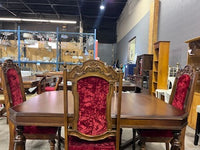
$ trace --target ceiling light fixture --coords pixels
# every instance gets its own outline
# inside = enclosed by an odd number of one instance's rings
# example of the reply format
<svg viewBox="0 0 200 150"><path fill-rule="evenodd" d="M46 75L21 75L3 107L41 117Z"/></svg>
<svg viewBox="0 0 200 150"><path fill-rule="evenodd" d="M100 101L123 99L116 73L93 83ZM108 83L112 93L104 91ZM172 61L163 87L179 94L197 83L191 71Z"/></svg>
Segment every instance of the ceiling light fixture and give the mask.
<svg viewBox="0 0 200 150"><path fill-rule="evenodd" d="M102 0L101 1L100 9L103 10L105 9L104 1Z"/></svg>
<svg viewBox="0 0 200 150"><path fill-rule="evenodd" d="M67 24L76 24L76 21L64 20L53 20L39 19L30 19L16 18L0 18L0 21L17 21L32 22L41 22L52 23Z"/></svg>

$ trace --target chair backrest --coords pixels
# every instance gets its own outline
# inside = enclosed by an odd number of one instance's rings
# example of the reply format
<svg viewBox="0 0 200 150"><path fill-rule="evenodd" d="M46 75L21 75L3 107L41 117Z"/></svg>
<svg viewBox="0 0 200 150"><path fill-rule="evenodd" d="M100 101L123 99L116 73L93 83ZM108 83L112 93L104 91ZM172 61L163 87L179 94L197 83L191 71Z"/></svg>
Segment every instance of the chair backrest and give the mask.
<svg viewBox="0 0 200 150"><path fill-rule="evenodd" d="M38 84L38 87L37 94L41 94L41 93L45 92L46 82L46 76L42 77L42 78Z"/></svg>
<svg viewBox="0 0 200 150"><path fill-rule="evenodd" d="M20 69L16 64L14 64L12 60L8 59L9 60L5 60L1 67L1 82L2 84L5 101L7 111L10 107L20 104L26 100L23 83L22 80ZM8 110L7 113L9 112Z"/></svg>
<svg viewBox="0 0 200 150"><path fill-rule="evenodd" d="M55 88L55 90L59 90L59 85L62 81L62 78L64 78L60 76L58 77L57 78Z"/></svg>
<svg viewBox="0 0 200 150"><path fill-rule="evenodd" d="M65 144L67 141L68 135L76 136L82 139L90 141L95 141L99 140L104 139L110 136L116 136L116 140L117 140L119 144L119 135L120 127L119 125L121 109L121 103L122 83L123 73L114 71L114 69L110 66L106 66L103 62L96 60L89 60L84 62L82 66L76 66L69 72L65 69L63 73L64 100L65 132ZM67 85L67 81L72 81L72 91L74 103L74 113L72 121L70 128L67 122L68 112L68 101L72 101L72 99L68 99ZM117 82L119 85L118 94L118 102L116 108L116 116L117 120L115 129L113 129L112 123L111 112L111 108L112 98L115 92L114 87Z"/></svg>
<svg viewBox="0 0 200 150"><path fill-rule="evenodd" d="M189 113L191 107L192 99L193 101L194 90L197 80L198 72L195 71L195 68L189 65L188 65L183 68L185 69L182 69L177 72L173 87L169 102L171 104L175 107L185 111Z"/></svg>

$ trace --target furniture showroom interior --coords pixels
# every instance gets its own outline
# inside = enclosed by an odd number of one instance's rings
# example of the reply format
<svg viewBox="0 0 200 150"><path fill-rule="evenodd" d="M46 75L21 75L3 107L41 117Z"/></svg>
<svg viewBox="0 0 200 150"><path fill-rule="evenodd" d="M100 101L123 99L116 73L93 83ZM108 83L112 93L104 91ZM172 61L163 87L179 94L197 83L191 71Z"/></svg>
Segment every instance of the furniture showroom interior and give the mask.
<svg viewBox="0 0 200 150"><path fill-rule="evenodd" d="M200 28L200 1L195 0L62 0L0 0L0 150L7 150L142 150L200 150Z"/></svg>

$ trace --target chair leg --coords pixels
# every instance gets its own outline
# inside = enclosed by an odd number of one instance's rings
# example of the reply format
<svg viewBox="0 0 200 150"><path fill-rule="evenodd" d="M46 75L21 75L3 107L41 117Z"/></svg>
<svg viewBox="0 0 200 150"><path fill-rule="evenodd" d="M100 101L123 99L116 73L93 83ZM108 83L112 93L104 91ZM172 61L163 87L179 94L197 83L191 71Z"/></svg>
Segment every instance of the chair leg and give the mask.
<svg viewBox="0 0 200 150"><path fill-rule="evenodd" d="M61 127L59 127L58 130L58 150L61 150Z"/></svg>
<svg viewBox="0 0 200 150"><path fill-rule="evenodd" d="M49 139L50 146L50 150L55 150L55 139L51 139L50 141Z"/></svg>
<svg viewBox="0 0 200 150"><path fill-rule="evenodd" d="M132 128L133 138L132 150L135 150L135 146L136 138L136 131L137 130L133 129Z"/></svg>
<svg viewBox="0 0 200 150"><path fill-rule="evenodd" d="M181 144L181 149L179 150L185 150L185 137L186 127L182 129L180 138Z"/></svg>
<svg viewBox="0 0 200 150"><path fill-rule="evenodd" d="M200 128L200 113L197 113L197 119L195 132L194 145L198 145L199 138Z"/></svg>
<svg viewBox="0 0 200 150"><path fill-rule="evenodd" d="M121 146L122 142L121 144L122 140L122 134L123 130L124 129L120 128L120 139L119 143L120 141L119 145Z"/></svg>
<svg viewBox="0 0 200 150"><path fill-rule="evenodd" d="M10 121L9 126L10 136L9 149L9 150L13 150L14 149L14 145L15 133L15 127Z"/></svg>
<svg viewBox="0 0 200 150"><path fill-rule="evenodd" d="M142 138L140 138L140 150L145 150L146 149L145 146L145 140Z"/></svg>
<svg viewBox="0 0 200 150"><path fill-rule="evenodd" d="M169 150L169 143L165 143L166 147L166 150Z"/></svg>

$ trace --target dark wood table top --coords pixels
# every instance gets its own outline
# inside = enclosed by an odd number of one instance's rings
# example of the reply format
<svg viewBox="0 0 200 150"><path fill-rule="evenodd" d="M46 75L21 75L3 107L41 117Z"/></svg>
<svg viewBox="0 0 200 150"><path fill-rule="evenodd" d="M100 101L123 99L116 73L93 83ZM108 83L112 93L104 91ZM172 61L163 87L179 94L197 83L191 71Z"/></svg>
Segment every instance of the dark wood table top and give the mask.
<svg viewBox="0 0 200 150"><path fill-rule="evenodd" d="M138 129L165 129L180 130L187 125L187 118L188 114L183 111L179 110L168 104L158 99L153 96L140 93L123 93L122 96L121 122L121 127L128 127ZM36 96L25 102L10 109L10 119L15 125L20 126L28 125L49 126L64 126L63 119L63 114L64 110L63 103L63 91L53 91L51 92L46 92ZM112 105L113 122L115 121L116 103L116 94L113 98ZM71 92L69 92L69 99L72 99L69 103L69 115L73 115L73 101Z"/></svg>

